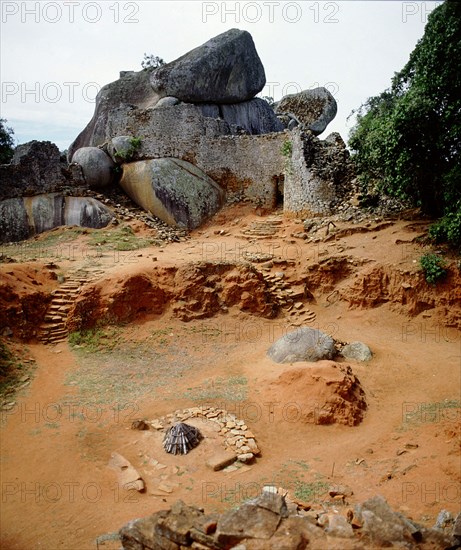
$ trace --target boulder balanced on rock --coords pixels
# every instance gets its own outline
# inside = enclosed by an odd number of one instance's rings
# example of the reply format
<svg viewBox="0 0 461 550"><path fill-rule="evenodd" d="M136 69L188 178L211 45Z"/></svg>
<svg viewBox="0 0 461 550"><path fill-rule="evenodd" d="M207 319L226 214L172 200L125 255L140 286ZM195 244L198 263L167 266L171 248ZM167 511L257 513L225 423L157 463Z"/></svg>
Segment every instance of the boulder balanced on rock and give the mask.
<svg viewBox="0 0 461 550"><path fill-rule="evenodd" d="M262 90L266 82L264 68L257 53L252 37L248 32L236 29L232 29L215 37L174 61L155 70L151 77L151 84L154 91L161 97L173 96L183 101L197 103L236 103L251 99Z"/></svg>
<svg viewBox="0 0 461 550"><path fill-rule="evenodd" d="M321 87L294 94L288 95L281 99L278 103L275 110L277 114L288 114L292 116L307 129L311 131L316 135L321 134L337 114L337 104L333 96L326 88Z"/></svg>

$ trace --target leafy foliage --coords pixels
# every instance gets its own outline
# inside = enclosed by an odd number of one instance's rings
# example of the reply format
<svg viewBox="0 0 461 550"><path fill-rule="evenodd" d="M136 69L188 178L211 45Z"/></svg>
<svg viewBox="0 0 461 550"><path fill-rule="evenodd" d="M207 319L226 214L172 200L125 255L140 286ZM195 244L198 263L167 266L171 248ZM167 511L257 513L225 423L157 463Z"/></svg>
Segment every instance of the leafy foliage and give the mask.
<svg viewBox="0 0 461 550"><path fill-rule="evenodd" d="M137 137L134 137L129 140L129 149L115 152L115 156L122 160L123 162L127 162L131 160L134 156L136 152L140 147L142 142L141 138Z"/></svg>
<svg viewBox="0 0 461 550"><path fill-rule="evenodd" d="M379 190L401 198L411 199L425 213L436 217L445 216L441 228L433 230L439 239L444 231L452 242L458 240L456 227L452 224L461 217L461 70L461 3L447 0L429 15L424 35L417 44L404 68L394 75L390 88L379 95L369 99L357 112L357 122L351 132L349 144L353 151L362 190Z"/></svg>
<svg viewBox="0 0 461 550"><path fill-rule="evenodd" d="M444 259L434 254L424 254L420 259L420 265L424 272L426 281L431 284L435 284L446 276L447 272L444 266L446 265Z"/></svg>
<svg viewBox="0 0 461 550"><path fill-rule="evenodd" d="M289 140L285 140L282 145L281 148L281 153L284 157L291 158L293 147L292 142Z"/></svg>
<svg viewBox="0 0 461 550"><path fill-rule="evenodd" d="M429 228L429 235L433 238L436 243L447 242L454 248L461 251L461 204L458 204L454 211L448 213Z"/></svg>
<svg viewBox="0 0 461 550"><path fill-rule="evenodd" d="M13 138L14 132L12 128L6 126L6 119L0 119L0 164L8 164L11 160L13 156L14 148L14 140Z"/></svg>
<svg viewBox="0 0 461 550"><path fill-rule="evenodd" d="M145 70L153 70L165 65L165 61L161 58L152 54L150 54L144 53L143 61L141 63L142 68Z"/></svg>

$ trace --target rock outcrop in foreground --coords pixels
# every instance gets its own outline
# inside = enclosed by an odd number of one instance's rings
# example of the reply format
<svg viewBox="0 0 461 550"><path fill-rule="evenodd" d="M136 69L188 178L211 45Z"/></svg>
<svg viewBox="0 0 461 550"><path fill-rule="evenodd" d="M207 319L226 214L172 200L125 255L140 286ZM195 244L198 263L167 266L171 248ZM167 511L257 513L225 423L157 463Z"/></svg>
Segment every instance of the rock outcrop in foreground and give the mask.
<svg viewBox="0 0 461 550"><path fill-rule="evenodd" d="M448 533L436 528L427 529L391 509L383 497L376 496L358 505L345 516L334 511L307 515L297 510L296 505L288 505L283 496L278 494L275 487L266 487L260 496L222 514L205 514L203 510L177 501L169 510L159 511L148 517L131 521L119 531L124 550L156 550L161 549L178 550L187 548L221 550L302 550L306 549L363 550L391 547L414 549L456 548L461 541L461 513Z"/></svg>

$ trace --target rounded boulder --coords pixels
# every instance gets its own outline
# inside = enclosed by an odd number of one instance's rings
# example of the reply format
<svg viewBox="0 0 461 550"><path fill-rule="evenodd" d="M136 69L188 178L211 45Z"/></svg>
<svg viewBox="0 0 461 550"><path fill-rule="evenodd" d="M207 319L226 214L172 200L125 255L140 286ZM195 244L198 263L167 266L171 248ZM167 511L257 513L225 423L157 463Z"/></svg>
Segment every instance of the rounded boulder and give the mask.
<svg viewBox="0 0 461 550"><path fill-rule="evenodd" d="M306 327L302 327L285 335L276 341L268 350L267 354L275 363L314 362L325 359L332 359L336 352L334 341L331 337L317 329Z"/></svg>
<svg viewBox="0 0 461 550"><path fill-rule="evenodd" d="M75 152L72 158L72 162L80 165L87 185L91 188L99 188L109 186L113 181L115 164L109 156L102 150L96 147L82 147Z"/></svg>

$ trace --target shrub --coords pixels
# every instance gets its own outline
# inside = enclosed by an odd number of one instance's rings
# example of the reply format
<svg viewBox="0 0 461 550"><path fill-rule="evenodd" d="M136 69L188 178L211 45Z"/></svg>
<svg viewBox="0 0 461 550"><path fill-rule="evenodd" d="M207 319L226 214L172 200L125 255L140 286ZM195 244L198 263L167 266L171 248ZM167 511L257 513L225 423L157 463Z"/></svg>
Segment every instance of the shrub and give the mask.
<svg viewBox="0 0 461 550"><path fill-rule="evenodd" d="M424 272L426 282L430 284L435 284L439 281L446 277L448 271L444 268L446 264L444 260L435 254L424 254L420 259L420 263L421 267Z"/></svg>
<svg viewBox="0 0 461 550"><path fill-rule="evenodd" d="M443 242L447 241L449 245L458 250L461 251L461 204L456 211L448 213L430 227L429 232L430 237L437 243Z"/></svg>

